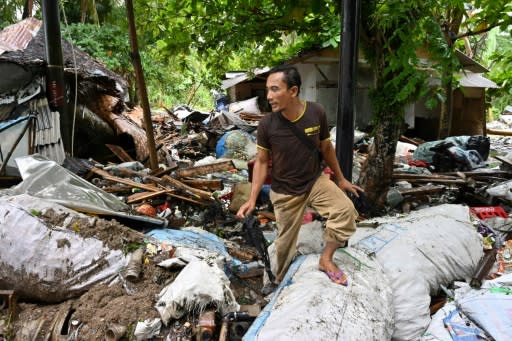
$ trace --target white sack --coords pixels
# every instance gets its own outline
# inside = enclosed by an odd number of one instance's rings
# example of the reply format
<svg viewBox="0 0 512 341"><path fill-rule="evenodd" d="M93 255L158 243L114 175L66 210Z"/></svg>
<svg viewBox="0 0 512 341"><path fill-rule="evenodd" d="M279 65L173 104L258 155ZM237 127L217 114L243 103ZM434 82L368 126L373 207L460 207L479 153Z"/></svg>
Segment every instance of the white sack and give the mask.
<svg viewBox="0 0 512 341"><path fill-rule="evenodd" d="M393 310L391 289L380 265L371 259L363 252L349 247L335 252L334 261L348 274L349 282L347 287L332 282L325 273L318 270L319 255L300 256L291 266L283 281L274 294L272 301L268 304L243 338L244 341L259 340L374 340L389 340L393 331Z"/></svg>
<svg viewBox="0 0 512 341"><path fill-rule="evenodd" d="M508 180L501 183L497 185L487 189L486 191L490 196L507 200L508 201L512 201L512 180Z"/></svg>
<svg viewBox="0 0 512 341"><path fill-rule="evenodd" d="M230 288L230 284L229 280L224 273L216 266L211 266L203 261L193 261L184 268L172 283L167 286L160 292L156 307L165 325L167 325L171 318L178 319L188 312L197 311L201 311L207 305L213 303L223 315L229 312L238 311L239 307L233 293Z"/></svg>
<svg viewBox="0 0 512 341"><path fill-rule="evenodd" d="M21 195L14 197L0 197L0 232L2 244L0 248L0 287L12 289L22 298L38 300L42 302L54 303L79 295L95 284L113 278L126 263L126 259L121 250L111 250L99 240L94 238L84 238L72 230L76 220L89 220L93 225L95 219L68 209L60 205L26 195ZM52 209L61 219L52 226L36 216Z"/></svg>
<svg viewBox="0 0 512 341"><path fill-rule="evenodd" d="M413 212L404 218L389 217L379 220L386 223L378 228L375 233L359 241L354 247L376 254L377 260L383 267L392 285L395 314L395 329L392 340L416 340L423 334L430 322L430 296L438 293L441 284L448 285L455 280L470 279L484 253L481 238L470 222L468 207L457 205L441 205Z"/></svg>

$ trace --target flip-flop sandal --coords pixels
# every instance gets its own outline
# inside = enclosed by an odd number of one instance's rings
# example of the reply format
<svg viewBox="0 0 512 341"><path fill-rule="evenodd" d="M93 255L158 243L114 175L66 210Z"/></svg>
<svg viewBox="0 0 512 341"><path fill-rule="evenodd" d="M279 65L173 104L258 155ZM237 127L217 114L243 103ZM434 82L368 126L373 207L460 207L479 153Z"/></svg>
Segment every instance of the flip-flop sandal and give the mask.
<svg viewBox="0 0 512 341"><path fill-rule="evenodd" d="M332 282L345 286L349 285L348 284L348 278L346 274L341 270L337 271L330 271L320 270L325 273L327 273L326 274Z"/></svg>

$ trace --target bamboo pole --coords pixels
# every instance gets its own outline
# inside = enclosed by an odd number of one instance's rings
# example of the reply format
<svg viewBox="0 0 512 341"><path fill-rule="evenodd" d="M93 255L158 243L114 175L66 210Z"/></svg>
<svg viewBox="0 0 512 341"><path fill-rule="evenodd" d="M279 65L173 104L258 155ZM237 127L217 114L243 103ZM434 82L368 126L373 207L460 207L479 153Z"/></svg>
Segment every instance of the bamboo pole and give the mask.
<svg viewBox="0 0 512 341"><path fill-rule="evenodd" d="M129 33L131 48L131 53L132 61L135 72L138 90L143 110L144 122L147 138L150 160L150 168L155 171L158 167L158 162L153 131L151 116L145 81L139 53L138 46L132 0L125 0L126 8L127 12Z"/></svg>

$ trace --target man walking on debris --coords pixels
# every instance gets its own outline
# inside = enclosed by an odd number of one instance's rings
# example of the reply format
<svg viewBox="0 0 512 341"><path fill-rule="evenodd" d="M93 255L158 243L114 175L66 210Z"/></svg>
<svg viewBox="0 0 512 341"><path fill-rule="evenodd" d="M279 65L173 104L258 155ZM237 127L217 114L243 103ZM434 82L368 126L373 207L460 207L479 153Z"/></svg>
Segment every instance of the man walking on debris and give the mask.
<svg viewBox="0 0 512 341"><path fill-rule="evenodd" d="M345 179L340 168L330 139L325 111L321 105L311 102L302 101L299 97L301 78L296 68L291 66L282 66L271 70L266 82L267 98L272 109L272 113L264 117L259 123L257 135L257 144L258 150L254 166L250 199L240 207L237 216L242 218L254 210L257 198L267 175L269 159L272 158L272 180L270 198L273 204L278 228L278 235L275 241L276 255L275 275L277 284L281 282L296 253L296 245L306 205L311 205L323 217L327 218L324 234L325 246L319 262L319 270L325 272L333 282L343 285L348 285L347 275L332 261L335 250L339 247L346 245L348 239L355 231L355 219L358 215L351 201L343 191L349 191L357 196L362 189ZM338 184L331 181L322 171L321 163L322 158L334 173Z"/></svg>

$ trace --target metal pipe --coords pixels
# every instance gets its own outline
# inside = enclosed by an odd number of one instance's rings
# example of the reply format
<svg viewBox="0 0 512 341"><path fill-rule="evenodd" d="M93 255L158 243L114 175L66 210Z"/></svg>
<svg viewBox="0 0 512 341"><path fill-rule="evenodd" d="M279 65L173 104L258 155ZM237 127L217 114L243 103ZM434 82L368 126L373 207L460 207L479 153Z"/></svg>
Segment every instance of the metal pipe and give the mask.
<svg viewBox="0 0 512 341"><path fill-rule="evenodd" d="M65 151L71 151L71 130L72 122L68 114L67 105L65 98L64 65L64 60L62 50L58 0L42 0L42 6L45 41L47 69L46 84L46 92L48 99L50 108L54 111L58 111L60 114L61 135Z"/></svg>
<svg viewBox="0 0 512 341"><path fill-rule="evenodd" d="M354 117L355 105L354 101L357 82L357 66L359 11L360 5L360 0L342 1L343 14L342 21L343 32L340 46L338 92L337 120L336 137L336 155L344 176L347 180L352 181L353 154L354 126Z"/></svg>

